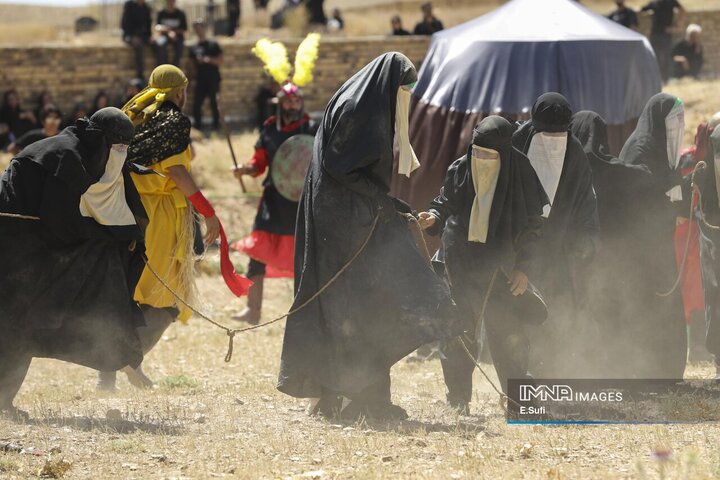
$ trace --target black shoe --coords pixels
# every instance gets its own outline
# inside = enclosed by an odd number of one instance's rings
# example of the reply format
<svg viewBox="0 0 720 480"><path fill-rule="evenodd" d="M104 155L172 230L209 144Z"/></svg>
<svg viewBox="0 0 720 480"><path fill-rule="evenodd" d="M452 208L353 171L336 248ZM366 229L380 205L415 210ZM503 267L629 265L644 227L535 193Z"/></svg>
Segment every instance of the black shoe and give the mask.
<svg viewBox="0 0 720 480"><path fill-rule="evenodd" d="M308 412L312 416L319 416L327 418L337 418L340 414L342 403L342 397L330 396L326 396L320 398L316 403L312 405Z"/></svg>
<svg viewBox="0 0 720 480"><path fill-rule="evenodd" d="M384 403L352 401L340 412L340 417L344 420L356 421L363 418L367 418L379 421L399 421L409 419L407 412L402 407L389 403Z"/></svg>
<svg viewBox="0 0 720 480"><path fill-rule="evenodd" d="M449 399L447 401L447 406L456 411L460 415L468 416L470 413L469 402L460 401Z"/></svg>
<svg viewBox="0 0 720 480"><path fill-rule="evenodd" d="M0 417L13 421L20 423L26 422L30 420L30 416L28 412L19 409L12 405L0 407Z"/></svg>

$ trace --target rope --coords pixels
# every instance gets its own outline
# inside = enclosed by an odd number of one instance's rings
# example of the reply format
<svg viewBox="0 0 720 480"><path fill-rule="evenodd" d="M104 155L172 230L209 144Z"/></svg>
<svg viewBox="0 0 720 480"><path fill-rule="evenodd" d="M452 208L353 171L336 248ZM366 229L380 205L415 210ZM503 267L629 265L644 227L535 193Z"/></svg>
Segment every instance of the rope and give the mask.
<svg viewBox="0 0 720 480"><path fill-rule="evenodd" d="M261 328L278 322L299 311L308 305L316 299L326 290L348 269L366 248L376 229L381 215L377 214L374 220L368 235L358 250L318 291L296 308L278 317L266 322L260 324L238 329L232 329L221 324L201 312L191 305L170 287L150 265L146 256L142 256L148 269L152 274L177 300L199 317L217 327L225 331L228 336L228 349L225 358L225 362L230 362L233 356L234 344L234 338L237 333L241 333Z"/></svg>
<svg viewBox="0 0 720 480"><path fill-rule="evenodd" d="M472 341L464 334L454 338L459 342L469 359L473 362L475 366L480 372L499 396L500 396L501 400L505 400L507 402L511 402L519 408L520 406L519 404L499 389L480 365L474 355L470 352L465 343L463 336L469 341ZM505 411L506 413L510 413L506 407L501 402L501 406Z"/></svg>
<svg viewBox="0 0 720 480"><path fill-rule="evenodd" d="M680 284L685 273L686 266L692 234L692 225L689 224L682 261L675 282L669 291L662 293L656 291L656 295L660 297L668 297L676 291ZM702 160L697 162L691 174L691 184L690 207L688 218L688 222L692 221L695 206L693 201L694 191L700 192L700 190L695 183L694 179L697 172L706 167L706 163ZM701 209L701 198L699 195L698 200L698 205Z"/></svg>
<svg viewBox="0 0 720 480"><path fill-rule="evenodd" d="M161 284L166 289L182 304L202 319L225 331L228 336L228 349L225 358L225 362L230 362L232 358L234 350L234 338L236 334L261 328L278 322L299 311L308 305L316 299L336 281L354 262L366 248L376 229L380 219L380 214L377 214L374 220L369 233L360 247L357 251L318 291L296 308L278 317L266 322L260 324L238 329L232 329L223 325L204 314L185 300L153 269L148 260L146 255L143 254L143 260L146 266L151 273ZM30 216L10 213L0 212L0 217L14 218L28 220L40 220L39 217Z"/></svg>
<svg viewBox="0 0 720 480"><path fill-rule="evenodd" d="M25 215L9 213L4 212L0 212L0 216L3 217L18 219L39 221L41 219L38 217Z"/></svg>

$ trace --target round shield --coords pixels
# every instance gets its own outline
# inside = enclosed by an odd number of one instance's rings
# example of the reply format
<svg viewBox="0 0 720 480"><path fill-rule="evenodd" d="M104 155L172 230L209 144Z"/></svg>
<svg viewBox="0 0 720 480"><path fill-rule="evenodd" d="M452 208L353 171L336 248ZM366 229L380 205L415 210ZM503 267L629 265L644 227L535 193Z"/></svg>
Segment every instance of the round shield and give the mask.
<svg viewBox="0 0 720 480"><path fill-rule="evenodd" d="M313 152L314 137L306 134L298 134L286 140L278 149L272 161L272 180L274 185L282 196L292 201L299 201L304 185L305 178L312 158Z"/></svg>

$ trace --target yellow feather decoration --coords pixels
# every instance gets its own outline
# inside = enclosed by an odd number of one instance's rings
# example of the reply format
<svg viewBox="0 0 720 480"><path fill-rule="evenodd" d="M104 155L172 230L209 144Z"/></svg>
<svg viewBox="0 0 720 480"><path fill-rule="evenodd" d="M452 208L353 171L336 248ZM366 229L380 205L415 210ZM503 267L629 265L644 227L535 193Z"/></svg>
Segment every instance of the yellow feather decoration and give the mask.
<svg viewBox="0 0 720 480"><path fill-rule="evenodd" d="M272 76L278 84L282 85L289 79L291 70L291 65L288 59L287 50L285 46L279 42L273 42L266 38L258 41L252 51L264 64L266 72Z"/></svg>
<svg viewBox="0 0 720 480"><path fill-rule="evenodd" d="M303 87L310 83L313 79L313 71L318 55L320 38L320 34L316 33L310 33L302 42L298 47L295 58L295 70L292 82L299 87Z"/></svg>

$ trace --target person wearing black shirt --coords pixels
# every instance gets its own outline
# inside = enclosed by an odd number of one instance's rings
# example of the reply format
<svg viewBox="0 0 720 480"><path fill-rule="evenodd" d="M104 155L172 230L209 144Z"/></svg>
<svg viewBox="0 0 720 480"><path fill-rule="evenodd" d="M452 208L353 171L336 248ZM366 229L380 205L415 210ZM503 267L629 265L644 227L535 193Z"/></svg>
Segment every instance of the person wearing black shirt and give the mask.
<svg viewBox="0 0 720 480"><path fill-rule="evenodd" d="M307 0L305 5L308 13L309 19L309 23L315 25L326 25L328 20L326 15L324 11L324 5L323 7L324 0Z"/></svg>
<svg viewBox="0 0 720 480"><path fill-rule="evenodd" d="M164 64L168 63L168 46L172 49L173 53L172 64L176 66L180 66L184 45L184 35L187 30L187 22L185 13L176 7L176 0L167 0L166 7L158 13L155 29L161 35L156 41L156 52L158 64Z"/></svg>
<svg viewBox="0 0 720 480"><path fill-rule="evenodd" d="M632 9L625 6L625 0L616 0L617 9L607 16L609 19L623 26L634 30L638 30L638 18L636 12Z"/></svg>
<svg viewBox="0 0 720 480"><path fill-rule="evenodd" d="M10 145L7 149L9 153L16 154L28 146L40 140L54 136L59 133L62 120L62 115L58 108L49 103L40 110L39 116L42 128L31 130L27 132Z"/></svg>
<svg viewBox="0 0 720 480"><path fill-rule="evenodd" d="M429 1L421 5L421 9L423 14L423 20L416 25L414 31L414 35L431 35L444 29L443 24L432 14L432 5Z"/></svg>
<svg viewBox="0 0 720 480"><path fill-rule="evenodd" d="M700 37L702 30L700 25L692 24L687 27L685 39L677 44L673 47L672 55L674 68L673 77L680 78L687 76L698 77L704 61L703 54L703 47L700 41Z"/></svg>
<svg viewBox="0 0 720 480"><path fill-rule="evenodd" d="M151 10L144 0L128 0L124 5L121 22L121 26L123 33L123 40L133 48L137 78L144 78L144 47L150 44L151 40Z"/></svg>
<svg viewBox="0 0 720 480"><path fill-rule="evenodd" d="M650 41L658 61L663 82L667 81L670 75L670 62L672 43L672 34L676 25L675 18L675 10L679 13L677 23L682 23L685 14L685 10L677 0L653 0L642 8L640 12L652 12L652 26L651 30Z"/></svg>
<svg viewBox="0 0 720 480"><path fill-rule="evenodd" d="M227 36L233 37L240 24L241 10L241 4L240 0L227 0L226 4L226 8L228 17L228 25Z"/></svg>
<svg viewBox="0 0 720 480"><path fill-rule="evenodd" d="M217 102L217 96L220 89L221 77L219 68L222 64L223 58L222 49L216 41L208 38L206 24L204 19L197 19L194 23L195 32L198 38L197 44L192 48L191 53L197 67L195 82L195 89L193 107L193 114L196 129L202 127L202 106L206 98L209 98L213 117L213 129L218 130L220 117Z"/></svg>
<svg viewBox="0 0 720 480"><path fill-rule="evenodd" d="M391 18L392 34L390 35L397 36L406 36L411 34L407 30L403 29L401 17L396 15Z"/></svg>

